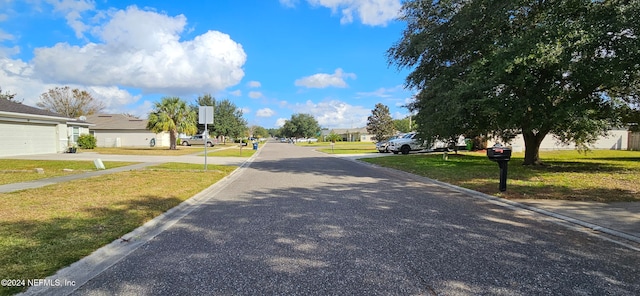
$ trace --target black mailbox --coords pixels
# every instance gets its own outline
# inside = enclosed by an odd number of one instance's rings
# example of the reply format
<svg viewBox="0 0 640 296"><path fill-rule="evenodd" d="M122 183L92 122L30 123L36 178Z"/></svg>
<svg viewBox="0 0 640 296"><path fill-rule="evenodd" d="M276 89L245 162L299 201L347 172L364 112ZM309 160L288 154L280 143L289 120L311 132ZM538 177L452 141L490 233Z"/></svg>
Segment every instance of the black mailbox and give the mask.
<svg viewBox="0 0 640 296"><path fill-rule="evenodd" d="M504 147L499 143L487 149L487 156L489 159L498 163L500 170L500 183L499 187L500 191L506 191L506 190L508 163L511 157L512 149L508 147Z"/></svg>
<svg viewBox="0 0 640 296"><path fill-rule="evenodd" d="M511 157L512 151L512 149L508 147L498 146L493 146L495 147L488 148L487 151L487 156L490 160L495 161L509 161Z"/></svg>

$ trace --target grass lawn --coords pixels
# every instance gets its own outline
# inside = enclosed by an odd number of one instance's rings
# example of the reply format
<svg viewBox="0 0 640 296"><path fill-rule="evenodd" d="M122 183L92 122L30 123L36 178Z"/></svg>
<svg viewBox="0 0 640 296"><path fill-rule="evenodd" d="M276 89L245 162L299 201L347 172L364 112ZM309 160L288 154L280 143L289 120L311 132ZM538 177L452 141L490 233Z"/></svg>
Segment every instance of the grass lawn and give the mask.
<svg viewBox="0 0 640 296"><path fill-rule="evenodd" d="M515 153L509 163L507 188L507 192L499 192L499 169L497 164L488 160L485 153L468 152L455 155L450 153L447 161L443 160L442 153L432 154L415 154L363 159L364 161L413 173L485 193L510 199L521 199L526 198L545 199L581 200L609 202L618 201L640 201L640 152L628 151L597 150L581 154L576 151L540 151L540 158L547 166L522 166L524 153Z"/></svg>
<svg viewBox="0 0 640 296"><path fill-rule="evenodd" d="M141 170L122 172L33 189L9 193L0 193L0 279L32 279L43 278L78 260L104 245L120 237L213 184L233 171L237 167L209 165L209 170L205 172L199 164L169 163ZM20 292L22 288L11 288L1 287L0 295L8 295Z"/></svg>
<svg viewBox="0 0 640 296"><path fill-rule="evenodd" d="M375 146L375 143L369 142L336 142L332 150L331 143L327 142L320 142L311 144L303 143L299 143L295 145L306 147L317 147L317 150L325 153L332 154L351 154L374 153L378 153Z"/></svg>
<svg viewBox="0 0 640 296"><path fill-rule="evenodd" d="M23 182L41 179L81 173L88 171L96 171L93 161L54 161L7 159L0 159L0 185L12 183ZM114 168L134 164L136 164L132 162L105 161L104 164L106 168ZM44 169L44 174L35 173L35 168L40 168ZM64 171L68 169L73 171Z"/></svg>
<svg viewBox="0 0 640 296"><path fill-rule="evenodd" d="M226 147L228 148L221 148L217 150L210 151L207 147L207 155L214 157L250 157L256 152L252 148L252 144L242 147L242 149L236 144L232 146L229 143ZM204 156L204 153L201 154ZM262 146L262 144L259 145Z"/></svg>

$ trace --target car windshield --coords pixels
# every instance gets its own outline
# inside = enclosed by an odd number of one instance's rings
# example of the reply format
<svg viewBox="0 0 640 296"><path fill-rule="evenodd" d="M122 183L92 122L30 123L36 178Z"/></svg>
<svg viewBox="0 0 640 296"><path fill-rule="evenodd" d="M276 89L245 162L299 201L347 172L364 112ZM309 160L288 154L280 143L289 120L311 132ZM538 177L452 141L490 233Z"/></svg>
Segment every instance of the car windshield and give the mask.
<svg viewBox="0 0 640 296"><path fill-rule="evenodd" d="M402 137L404 138L412 138L414 134L407 134Z"/></svg>

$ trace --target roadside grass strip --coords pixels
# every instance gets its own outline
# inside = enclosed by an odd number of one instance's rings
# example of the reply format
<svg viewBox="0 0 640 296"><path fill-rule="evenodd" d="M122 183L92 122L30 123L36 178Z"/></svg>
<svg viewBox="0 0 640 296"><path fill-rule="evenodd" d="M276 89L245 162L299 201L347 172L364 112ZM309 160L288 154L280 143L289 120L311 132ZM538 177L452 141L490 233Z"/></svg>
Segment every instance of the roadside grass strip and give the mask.
<svg viewBox="0 0 640 296"><path fill-rule="evenodd" d="M31 279L44 278L53 274L58 270L88 255L97 249L117 239L210 186L231 173L237 167L231 166L210 165L206 172L197 164L168 163L141 170L128 171L66 182L40 188L0 194L0 279ZM0 295L9 295L23 291L22 287L1 287Z"/></svg>
<svg viewBox="0 0 640 296"><path fill-rule="evenodd" d="M0 185L37 180L42 179L82 173L89 171L95 171L97 170L93 161L67 161L31 160L9 159L0 159ZM103 161L106 168L114 168L136 164L136 162ZM43 168L43 173L36 172L36 168Z"/></svg>
<svg viewBox="0 0 640 296"><path fill-rule="evenodd" d="M488 194L509 199L548 199L607 202L626 201L640 201L640 152L629 151L598 150L581 153L573 151L541 151L540 156L545 166L522 166L524 153L514 153L508 167L507 192L499 192L499 169L497 164L488 160L484 152L462 152L457 155L449 152L448 160L444 160L442 153L416 154L361 159L363 161L412 173Z"/></svg>

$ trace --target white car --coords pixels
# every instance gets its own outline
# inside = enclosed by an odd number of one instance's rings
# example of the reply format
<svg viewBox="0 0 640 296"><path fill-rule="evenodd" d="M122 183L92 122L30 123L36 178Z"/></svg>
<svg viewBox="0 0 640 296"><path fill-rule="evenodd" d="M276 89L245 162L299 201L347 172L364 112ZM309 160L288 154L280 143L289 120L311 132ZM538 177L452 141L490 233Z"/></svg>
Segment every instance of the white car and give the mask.
<svg viewBox="0 0 640 296"><path fill-rule="evenodd" d="M396 154L400 153L404 154L408 154L412 151L424 150L423 142L419 141L416 133L408 133L396 139L390 140L387 149L393 153Z"/></svg>

